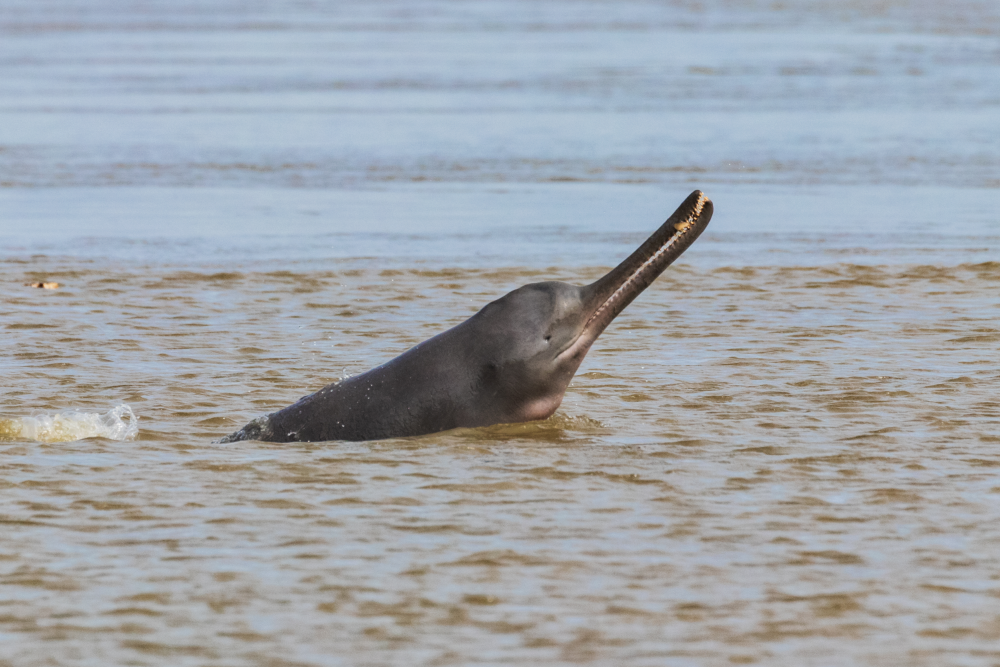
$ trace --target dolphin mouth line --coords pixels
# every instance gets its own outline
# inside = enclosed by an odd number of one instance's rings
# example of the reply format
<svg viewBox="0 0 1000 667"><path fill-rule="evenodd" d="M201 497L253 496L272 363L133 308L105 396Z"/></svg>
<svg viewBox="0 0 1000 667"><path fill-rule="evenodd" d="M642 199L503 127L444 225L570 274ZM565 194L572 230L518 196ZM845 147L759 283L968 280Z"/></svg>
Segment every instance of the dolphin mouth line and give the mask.
<svg viewBox="0 0 1000 667"><path fill-rule="evenodd" d="M671 249L680 241L684 240L700 217L708 198L704 193L699 192L699 196L692 211L682 220L673 224L676 233L667 238L656 251L628 276L622 283L598 308L588 320L584 327L584 331L588 330L593 322L597 319L610 307L625 294L632 290L637 279L652 267ZM644 285L638 292L645 290Z"/></svg>
<svg viewBox="0 0 1000 667"><path fill-rule="evenodd" d="M617 287L596 307L577 337L567 348L559 353L557 357L586 351L612 320L680 255L696 240L711 218L712 206L711 201L702 191L695 191L667 221L646 242L615 269L589 287L605 291L604 282L617 279ZM656 238L664 233L668 234L653 248L648 247ZM709 215L702 219L707 207ZM626 273L622 276L616 275L625 269ZM636 267L629 271L628 266Z"/></svg>

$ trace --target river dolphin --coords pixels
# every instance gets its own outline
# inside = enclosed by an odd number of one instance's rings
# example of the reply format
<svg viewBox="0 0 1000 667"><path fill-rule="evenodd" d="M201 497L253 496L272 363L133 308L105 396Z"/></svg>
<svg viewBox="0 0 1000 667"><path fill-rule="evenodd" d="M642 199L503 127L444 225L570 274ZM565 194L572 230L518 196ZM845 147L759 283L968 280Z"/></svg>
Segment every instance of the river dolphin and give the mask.
<svg viewBox="0 0 1000 667"><path fill-rule="evenodd" d="M527 284L490 303L466 321L419 344L378 367L329 385L276 412L256 419L220 441L257 440L274 442L357 441L423 435L460 427L473 427L546 419L559 408L566 389L591 346L612 320L697 239L712 218L713 204L701 191L694 191L653 235L623 262L596 282L583 287L557 282Z"/></svg>

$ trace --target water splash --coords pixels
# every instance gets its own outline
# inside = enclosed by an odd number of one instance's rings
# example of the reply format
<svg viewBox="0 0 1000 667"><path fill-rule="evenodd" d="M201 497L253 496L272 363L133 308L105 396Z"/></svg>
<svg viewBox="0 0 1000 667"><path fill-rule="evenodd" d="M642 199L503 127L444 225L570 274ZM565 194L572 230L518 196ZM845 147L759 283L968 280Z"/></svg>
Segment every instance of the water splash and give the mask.
<svg viewBox="0 0 1000 667"><path fill-rule="evenodd" d="M9 441L64 442L96 437L122 441L135 439L139 432L138 418L127 404L121 404L104 414L73 411L50 414L42 414L20 418L0 418L0 442Z"/></svg>

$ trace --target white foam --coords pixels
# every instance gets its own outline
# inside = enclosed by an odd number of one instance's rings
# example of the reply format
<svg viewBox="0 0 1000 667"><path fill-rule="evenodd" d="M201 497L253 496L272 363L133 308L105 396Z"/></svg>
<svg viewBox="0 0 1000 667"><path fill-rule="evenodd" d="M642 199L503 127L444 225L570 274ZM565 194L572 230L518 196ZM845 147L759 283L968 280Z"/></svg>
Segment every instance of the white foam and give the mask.
<svg viewBox="0 0 1000 667"><path fill-rule="evenodd" d="M0 417L0 440L27 440L46 443L71 441L96 437L122 441L135 439L139 432L138 418L127 404L121 404L104 414L73 411L50 414L40 414L29 417L6 419Z"/></svg>

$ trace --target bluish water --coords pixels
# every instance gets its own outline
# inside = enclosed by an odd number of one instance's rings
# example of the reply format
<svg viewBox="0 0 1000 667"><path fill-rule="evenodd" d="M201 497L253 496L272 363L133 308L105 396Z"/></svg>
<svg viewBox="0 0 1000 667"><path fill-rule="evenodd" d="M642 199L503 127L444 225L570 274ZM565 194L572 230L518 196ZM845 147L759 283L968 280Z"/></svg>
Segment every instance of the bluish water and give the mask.
<svg viewBox="0 0 1000 667"><path fill-rule="evenodd" d="M16 665L810 664L989 665L998 662L997 594L1000 285L1000 9L992 3L644 2L115 3L9 1L0 8L0 285L0 523L0 663ZM590 281L628 254L696 187L714 199L716 214L705 235L601 336L552 420L376 443L212 444L212 440L337 378L381 363L521 284L541 280ZM54 291L24 284L57 281Z"/></svg>

